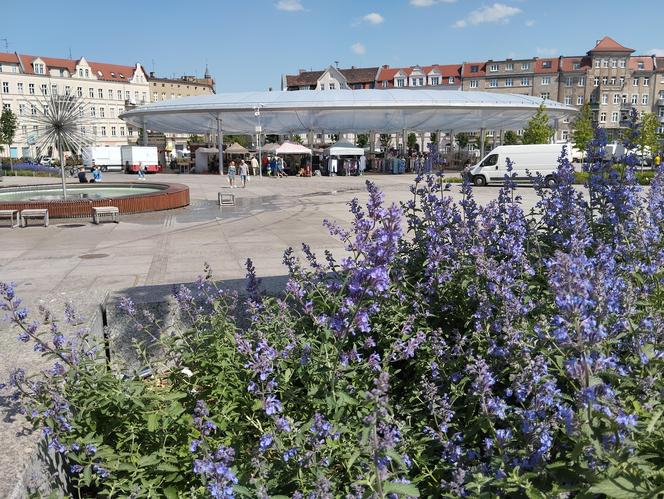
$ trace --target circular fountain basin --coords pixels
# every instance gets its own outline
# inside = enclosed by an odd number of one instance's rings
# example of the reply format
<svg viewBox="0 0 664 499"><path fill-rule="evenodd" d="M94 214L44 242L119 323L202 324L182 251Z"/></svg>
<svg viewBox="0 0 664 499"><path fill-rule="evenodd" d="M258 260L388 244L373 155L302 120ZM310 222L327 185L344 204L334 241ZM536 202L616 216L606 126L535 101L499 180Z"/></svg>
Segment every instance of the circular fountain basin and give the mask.
<svg viewBox="0 0 664 499"><path fill-rule="evenodd" d="M17 186L0 188L0 210L12 209L17 210L40 208L48 209L50 218L71 218L92 216L92 207L116 206L121 214L138 213L178 208L189 205L189 188L184 184L142 183L119 183L75 184L67 185L67 199L62 199L61 184L53 184L30 186Z"/></svg>

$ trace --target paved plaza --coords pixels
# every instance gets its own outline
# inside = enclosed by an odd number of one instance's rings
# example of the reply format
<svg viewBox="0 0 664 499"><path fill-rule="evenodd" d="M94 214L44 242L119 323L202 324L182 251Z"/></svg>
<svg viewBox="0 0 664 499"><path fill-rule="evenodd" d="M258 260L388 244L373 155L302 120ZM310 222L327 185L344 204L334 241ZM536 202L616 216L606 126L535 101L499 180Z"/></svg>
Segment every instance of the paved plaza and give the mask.
<svg viewBox="0 0 664 499"><path fill-rule="evenodd" d="M41 303L57 312L68 299L85 312L100 304L107 294L139 288L149 293L154 290L164 293L172 284L193 282L202 271L205 262L210 264L216 279L236 282L245 275L244 264L247 258L254 260L259 276L267 278L283 276L285 272L282 262L283 251L288 247L300 248L305 241L320 255L326 249L341 253L342 245L328 234L322 223L325 218L345 224L351 220L346 203L355 197L366 200L364 181L369 178L381 187L388 202L401 202L413 198L408 188L414 180L414 175L372 175L365 177L253 178L246 189L229 189L224 176L159 174L146 180L187 184L190 188L191 206L182 209L121 217L121 222L95 225L88 219L53 220L48 228L36 225L25 228L0 227L0 280L17 282L17 293L32 307ZM0 453L0 469L13 471L5 475L14 478L33 448L27 444L36 437L17 438L23 427L22 421L7 407L8 400L0 398L0 403L5 406L3 421L0 425L0 442L13 451ZM39 360L26 345L18 343L5 322L0 327L0 380L6 380L11 369L21 366L36 369ZM1 186L55 183L57 178L4 177ZM488 187L475 190L479 203L485 203L497 196L498 187ZM235 193L236 206L220 208L217 204L217 192ZM519 190L527 209L537 201L533 188L525 187ZM104 181L123 182L136 181L136 177L117 173L107 173ZM16 480L12 478L0 485L0 497L7 497ZM460 186L454 183L450 193L460 199Z"/></svg>

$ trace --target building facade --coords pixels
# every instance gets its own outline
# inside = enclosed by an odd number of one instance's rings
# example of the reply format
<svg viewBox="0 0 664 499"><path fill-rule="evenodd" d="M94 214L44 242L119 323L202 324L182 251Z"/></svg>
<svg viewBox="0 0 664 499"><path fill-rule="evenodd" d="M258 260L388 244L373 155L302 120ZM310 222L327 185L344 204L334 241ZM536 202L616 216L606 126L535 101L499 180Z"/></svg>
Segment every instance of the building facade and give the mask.
<svg viewBox="0 0 664 499"><path fill-rule="evenodd" d="M352 67L347 69L340 69L330 65L325 71L312 71L300 70L297 75L284 75L282 78L282 90L292 91L299 90L315 90L358 89L371 89L375 88L379 67L361 68Z"/></svg>
<svg viewBox="0 0 664 499"><path fill-rule="evenodd" d="M30 117L43 112L46 99L52 94L73 95L83 98L88 119L81 132L88 136L92 145L122 145L136 140L139 132L128 126L119 117L127 107L148 102L150 90L147 77L141 65L137 63L133 66L118 65L88 61L84 56L76 60L27 55L15 53L0 53L0 107L11 109L18 119L18 127L15 139L8 152L15 158L57 154L55 146L46 144L40 146L38 139L40 134L39 126L30 121ZM3 155L8 155L6 150Z"/></svg>

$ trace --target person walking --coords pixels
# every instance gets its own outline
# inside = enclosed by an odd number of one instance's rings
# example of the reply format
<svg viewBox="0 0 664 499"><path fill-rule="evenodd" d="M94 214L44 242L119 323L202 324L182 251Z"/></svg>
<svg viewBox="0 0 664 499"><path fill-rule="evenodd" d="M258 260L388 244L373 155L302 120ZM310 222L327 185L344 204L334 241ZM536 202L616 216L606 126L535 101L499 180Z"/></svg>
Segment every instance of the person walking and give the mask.
<svg viewBox="0 0 664 499"><path fill-rule="evenodd" d="M228 177L230 185L231 188L235 188L236 167L235 162L231 160L228 171Z"/></svg>
<svg viewBox="0 0 664 499"><path fill-rule="evenodd" d="M255 156L253 155L252 154L250 164L251 162L251 167L252 175L257 177L258 173L259 163Z"/></svg>
<svg viewBox="0 0 664 499"><path fill-rule="evenodd" d="M100 168L96 165L93 169L92 174L93 180L96 184L102 181L102 174Z"/></svg>
<svg viewBox="0 0 664 499"><path fill-rule="evenodd" d="M242 184L242 188L246 188L246 184L248 179L249 172L249 168L245 161L241 159L241 162L239 166L239 171Z"/></svg>
<svg viewBox="0 0 664 499"><path fill-rule="evenodd" d="M139 181L140 180L145 180L144 166L142 162L140 163L139 164L137 173Z"/></svg>

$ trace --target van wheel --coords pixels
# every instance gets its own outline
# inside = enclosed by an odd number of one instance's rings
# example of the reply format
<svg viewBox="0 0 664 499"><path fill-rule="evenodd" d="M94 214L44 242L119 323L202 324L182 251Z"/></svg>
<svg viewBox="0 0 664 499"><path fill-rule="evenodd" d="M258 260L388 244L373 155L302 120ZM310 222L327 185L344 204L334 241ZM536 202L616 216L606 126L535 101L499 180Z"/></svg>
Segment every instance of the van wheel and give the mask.
<svg viewBox="0 0 664 499"><path fill-rule="evenodd" d="M104 166L102 168L101 166L101 171L103 172L107 172L107 168L108 167Z"/></svg>
<svg viewBox="0 0 664 499"><path fill-rule="evenodd" d="M486 186L486 180L484 176L478 175L473 178L473 181L474 185L479 187Z"/></svg>
<svg viewBox="0 0 664 499"><path fill-rule="evenodd" d="M545 183L546 187L551 188L553 188L558 184L553 176L547 176L545 179Z"/></svg>

